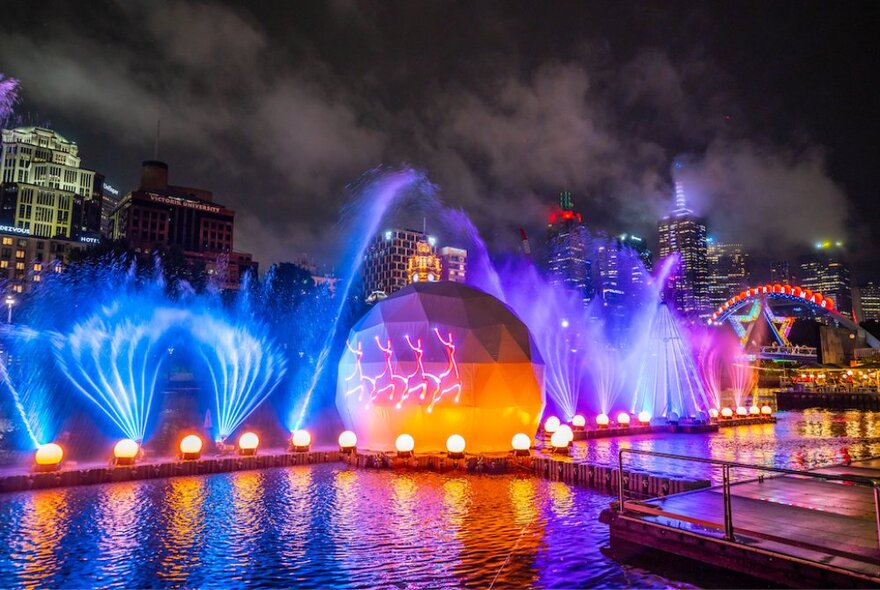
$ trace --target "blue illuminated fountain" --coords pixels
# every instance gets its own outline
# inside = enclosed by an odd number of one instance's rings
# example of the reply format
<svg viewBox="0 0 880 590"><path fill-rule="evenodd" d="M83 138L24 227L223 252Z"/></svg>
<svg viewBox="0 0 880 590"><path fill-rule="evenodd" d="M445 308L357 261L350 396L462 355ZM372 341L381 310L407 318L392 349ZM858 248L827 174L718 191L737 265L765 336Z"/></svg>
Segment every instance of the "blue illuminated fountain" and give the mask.
<svg viewBox="0 0 880 590"><path fill-rule="evenodd" d="M189 316L189 332L197 343L200 355L207 367L210 377L216 415L215 441L225 441L278 385L286 370L286 361L269 341L263 325L236 325L205 312Z"/></svg>

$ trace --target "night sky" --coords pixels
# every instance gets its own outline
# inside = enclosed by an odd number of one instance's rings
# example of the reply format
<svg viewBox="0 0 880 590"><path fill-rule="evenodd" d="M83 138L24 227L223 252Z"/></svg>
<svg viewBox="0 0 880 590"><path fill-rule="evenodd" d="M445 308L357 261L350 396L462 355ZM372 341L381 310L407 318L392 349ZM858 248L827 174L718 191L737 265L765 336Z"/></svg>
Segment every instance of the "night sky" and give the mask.
<svg viewBox="0 0 880 590"><path fill-rule="evenodd" d="M329 264L345 238L336 231L340 207L350 198L345 187L370 167L408 163L426 170L449 204L466 209L496 251L515 248L519 225L538 237L557 191L569 189L592 230L641 233L656 241L656 220L671 204L673 159L688 162L681 176L694 208L708 217L711 234L720 240L743 242L753 254L753 275L764 279L768 260L808 253L818 239L845 240L859 281L880 279L880 152L877 148L876 20L869 4L813 2L373 2L254 2L249 5L191 2L5 2L0 7L0 73L20 79L23 95L16 114L26 123L47 124L80 145L84 165L102 172L123 193L136 187L141 160L152 158L156 120L162 119L160 158L169 163L172 183L213 189L217 201L237 210L236 249L253 252L263 267L307 253Z"/></svg>

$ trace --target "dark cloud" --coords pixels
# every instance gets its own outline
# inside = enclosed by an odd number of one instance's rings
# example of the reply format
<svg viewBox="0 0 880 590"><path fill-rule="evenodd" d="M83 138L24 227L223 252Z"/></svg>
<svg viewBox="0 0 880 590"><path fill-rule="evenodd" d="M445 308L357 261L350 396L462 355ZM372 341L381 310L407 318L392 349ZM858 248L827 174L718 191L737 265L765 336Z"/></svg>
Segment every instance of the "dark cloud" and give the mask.
<svg viewBox="0 0 880 590"><path fill-rule="evenodd" d="M557 190L568 189L595 228L653 234L656 220L671 201L670 162L681 153L691 154L686 180L694 202L720 237L789 256L815 237L870 234L865 221L853 222L853 198L828 162L837 153L811 134L809 116L782 118L785 88L767 88L778 95L766 100L742 76L754 64L739 58L746 49L729 50L723 16L693 4L681 30L670 30L671 14L656 9L641 11L625 5L559 4L542 11L536 4L502 3L452 9L445 3L370 3L339 1L324 5L261 2L249 6L191 1L101 4L79 11L60 3L12 5L6 13L28 26L5 28L0 35L0 71L21 80L24 102L80 142L85 163L106 173L126 190L136 181L139 160L150 157L157 118L162 120L162 157L170 162L173 181L213 189L219 200L238 210L236 247L253 251L264 265L308 252L331 261L338 212L349 196L345 187L365 170L382 163L411 162L426 169L450 205L463 207L498 248L513 245L519 225L538 230Z"/></svg>

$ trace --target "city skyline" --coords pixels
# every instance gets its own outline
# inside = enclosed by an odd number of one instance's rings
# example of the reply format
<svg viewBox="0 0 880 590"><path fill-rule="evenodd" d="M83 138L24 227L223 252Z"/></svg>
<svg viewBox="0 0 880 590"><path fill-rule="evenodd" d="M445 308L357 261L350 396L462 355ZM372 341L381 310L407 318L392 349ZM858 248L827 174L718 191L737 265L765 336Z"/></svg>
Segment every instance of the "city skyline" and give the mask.
<svg viewBox="0 0 880 590"><path fill-rule="evenodd" d="M466 67L418 41L410 31L387 37L395 18L408 18L426 39L438 33L426 25L436 4L418 14L404 6L379 10L376 5L314 7L293 13L276 5L178 4L154 12L137 3L73 9L52 2L38 8L11 3L8 21L21 25L0 39L0 71L21 81L20 116L43 121L80 144L82 156L123 194L136 186L136 164L153 156L157 120L161 120L159 157L179 172L179 183L209 187L239 213L241 247L267 265L305 251L333 254L330 228L347 196L345 186L376 164L407 161L428 172L449 205L469 211L497 251L514 250L519 226L533 235L558 190L572 190L588 220L598 231L646 234L669 205L672 186L669 164L682 155L691 171L687 181L697 213L705 214L718 240L742 242L759 268L765 266L757 247L772 244L772 259L791 258L818 239L861 245L851 252L857 276L876 276L878 263L865 254L877 247L873 169L865 131L843 112L828 112L789 98L824 89L836 63L852 53L845 47L810 61L817 74L801 77L797 91L773 81L774 65L753 73L751 53L726 52L734 43L722 29L730 15L706 6L691 6L686 20L694 31L670 34L655 10L622 5L607 13L559 5L547 18L560 31L551 47L522 40L515 32L528 17L528 5L509 6L504 19L494 19L499 8L489 4L444 17L497 24L483 36L456 30L471 65ZM309 31L315 23L366 49L356 64L341 63L339 52ZM789 26L787 38L805 52L804 35L818 22L837 17L814 6ZM100 48L114 40L126 24L138 27L146 41L110 54ZM782 43L743 22L755 53L774 50ZM47 31L45 47L34 53L26 30L37 23ZM175 70L206 83L187 90L162 73ZM432 84L415 64L430 62L441 82ZM826 128L829 118L848 132L845 144ZM519 51L509 58L499 58L497 48L514 41ZM201 21L218 23L193 39L191 32ZM854 69L842 83L859 78L859 59L846 59ZM765 18L780 22L783 10L765 7ZM369 74L351 82L352 67ZM780 213L769 215L761 202L770 202ZM568 11L580 16L566 25Z"/></svg>

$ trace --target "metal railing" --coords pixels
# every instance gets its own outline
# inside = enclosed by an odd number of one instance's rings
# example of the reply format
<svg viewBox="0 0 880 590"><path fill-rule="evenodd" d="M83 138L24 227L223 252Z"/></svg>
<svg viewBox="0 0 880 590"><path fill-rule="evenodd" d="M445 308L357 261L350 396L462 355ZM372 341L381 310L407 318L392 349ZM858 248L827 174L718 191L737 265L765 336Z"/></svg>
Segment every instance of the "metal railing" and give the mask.
<svg viewBox="0 0 880 590"><path fill-rule="evenodd" d="M874 515L875 526L877 533L878 551L880 551L880 481L866 476L822 473L766 466L680 455L637 449L625 448L619 450L618 461L618 484L619 504L618 511L622 513L627 510L627 501L624 496L624 454L648 456L695 463L707 464L722 469L723 524L714 523L684 515L636 505L637 500L631 500L630 511L660 516L668 516L684 522L688 522L723 530L725 540L735 542L731 496L731 482L730 473L731 469L740 469L811 478L827 481L843 482L871 488L873 493ZM762 537L778 542L785 542L785 539L748 530L748 534ZM839 554L844 553L830 549L829 552ZM790 542L791 545L803 545L803 543Z"/></svg>

